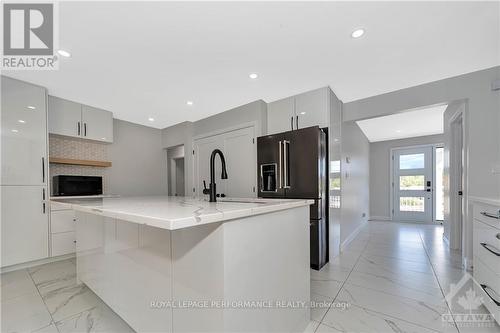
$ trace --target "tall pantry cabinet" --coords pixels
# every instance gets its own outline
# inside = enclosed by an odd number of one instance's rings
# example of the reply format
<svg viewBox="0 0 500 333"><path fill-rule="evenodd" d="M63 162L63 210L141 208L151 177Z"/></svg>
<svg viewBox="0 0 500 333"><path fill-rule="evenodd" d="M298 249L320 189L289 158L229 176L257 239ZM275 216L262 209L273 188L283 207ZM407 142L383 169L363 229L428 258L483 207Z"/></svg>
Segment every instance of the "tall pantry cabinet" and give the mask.
<svg viewBox="0 0 500 333"><path fill-rule="evenodd" d="M48 257L49 209L47 141L47 93L45 88L2 76L1 83L1 175L0 183L1 191L1 266L3 267Z"/></svg>

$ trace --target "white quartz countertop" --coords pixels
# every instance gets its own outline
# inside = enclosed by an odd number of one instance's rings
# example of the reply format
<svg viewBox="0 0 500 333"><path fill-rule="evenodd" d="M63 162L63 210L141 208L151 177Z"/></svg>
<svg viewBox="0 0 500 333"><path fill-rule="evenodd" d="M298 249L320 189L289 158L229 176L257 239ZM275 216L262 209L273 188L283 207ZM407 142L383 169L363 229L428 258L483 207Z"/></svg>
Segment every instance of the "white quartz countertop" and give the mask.
<svg viewBox="0 0 500 333"><path fill-rule="evenodd" d="M51 198L51 201L66 205L73 210L91 213L107 217L119 219L135 223L148 225L169 230L174 230L245 217L273 212L313 204L314 200L298 199L272 199L250 198L223 198L214 204L202 199L187 197L148 196L146 197L114 197L92 198Z"/></svg>

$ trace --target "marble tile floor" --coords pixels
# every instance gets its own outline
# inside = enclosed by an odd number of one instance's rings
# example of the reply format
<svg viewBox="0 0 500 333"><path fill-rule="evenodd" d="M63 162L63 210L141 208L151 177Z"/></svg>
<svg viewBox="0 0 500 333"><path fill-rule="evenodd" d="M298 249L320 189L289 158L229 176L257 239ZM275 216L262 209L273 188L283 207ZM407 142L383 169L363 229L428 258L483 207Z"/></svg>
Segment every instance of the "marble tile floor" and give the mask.
<svg viewBox="0 0 500 333"><path fill-rule="evenodd" d="M466 333L473 332L484 333L495 332L500 333L500 326L490 321L479 322L468 320L472 317L458 316L464 314L488 314L487 310L481 305L477 304L467 293L472 287L472 281L468 279L468 273L462 269L460 255L448 249L442 238L443 228L439 225L429 225L374 221L370 221L339 257L333 260L319 271L311 271L311 292L313 301L331 303L330 308L314 309L312 313L312 321L308 328L308 332L440 332ZM452 285L461 282L462 287L456 293L450 294Z"/></svg>
<svg viewBox="0 0 500 333"><path fill-rule="evenodd" d="M55 333L86 332L98 332L117 333L134 332L127 324L108 307L91 291L83 285L76 284L76 267L74 259L70 259L2 274L0 278L1 288L1 333L20 332Z"/></svg>
<svg viewBox="0 0 500 333"><path fill-rule="evenodd" d="M463 299L472 282L464 279L463 287L455 296L446 298L452 285L468 275L461 267L458 254L448 251L443 241L441 226L371 221L364 228L339 257L335 258L320 271L311 270L311 297L313 301L332 305L311 309L311 322L305 332L428 332L479 333L500 332L500 327L490 322L483 323L454 321L443 323L443 315L471 313L477 314L487 313L486 308L473 304L465 311ZM74 259L62 261L7 273L1 274L1 332L47 332L51 333L82 332L134 332L130 327L85 286L76 284L76 268Z"/></svg>

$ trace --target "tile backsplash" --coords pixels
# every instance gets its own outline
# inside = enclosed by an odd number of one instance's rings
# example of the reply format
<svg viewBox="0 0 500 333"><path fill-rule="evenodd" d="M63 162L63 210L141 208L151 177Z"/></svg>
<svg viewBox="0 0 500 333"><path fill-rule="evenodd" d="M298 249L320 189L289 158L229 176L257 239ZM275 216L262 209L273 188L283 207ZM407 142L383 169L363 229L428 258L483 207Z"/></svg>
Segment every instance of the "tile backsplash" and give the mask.
<svg viewBox="0 0 500 333"><path fill-rule="evenodd" d="M52 157L89 160L108 161L108 144L72 138L53 135L49 135L49 156ZM51 194L52 192L52 182L53 176L60 175L103 176L103 192L107 194L108 185L106 176L107 172L107 168L99 167L60 164L50 163L50 176Z"/></svg>

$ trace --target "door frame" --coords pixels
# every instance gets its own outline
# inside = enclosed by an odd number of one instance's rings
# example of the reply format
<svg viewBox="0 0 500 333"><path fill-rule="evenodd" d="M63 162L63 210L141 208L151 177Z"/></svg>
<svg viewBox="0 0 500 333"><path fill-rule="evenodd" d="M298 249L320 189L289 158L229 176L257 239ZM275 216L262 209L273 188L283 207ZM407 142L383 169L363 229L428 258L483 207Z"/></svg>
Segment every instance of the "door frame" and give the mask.
<svg viewBox="0 0 500 333"><path fill-rule="evenodd" d="M468 269L472 266L472 258L469 258L467 254L471 252L472 240L472 227L468 220L468 174L467 170L468 160L468 137L467 130L468 126L467 111L467 102L465 101L460 103L445 125L450 129L449 138L449 157L450 161L449 166L449 203L450 207L449 211L450 235L449 244L451 249L460 251L464 266ZM461 180L463 195L458 197L458 184Z"/></svg>
<svg viewBox="0 0 500 333"><path fill-rule="evenodd" d="M394 193L395 189L393 184L395 184L394 175L394 153L396 150L407 149L414 149L432 147L432 190L433 200L432 217L432 221L429 223L433 224L437 223L435 217L436 217L435 210L435 198L436 174L435 155L435 151L437 147L442 147L445 145L442 143L435 143L433 144L428 144L394 147L390 148L389 161L389 170L390 174L389 179L389 186L390 192L389 201L390 207L389 205L390 220L394 222ZM427 222L413 221L400 221L407 223L413 223L428 224Z"/></svg>
<svg viewBox="0 0 500 333"><path fill-rule="evenodd" d="M212 131L194 136L191 141L192 153L194 157L195 143L198 140L220 135L234 131L243 129L248 128L253 128L254 138L253 136L254 141L253 148L254 163L257 169L257 145L256 140L257 136L256 129L258 129L258 123L255 121L251 121L228 127ZM195 190L197 186L196 181L197 177L196 160L195 158L191 158L192 171L191 175L192 179L192 188ZM255 196L257 196L257 190L258 182L256 173L254 183L255 181ZM197 197L201 197L199 192L192 192Z"/></svg>

